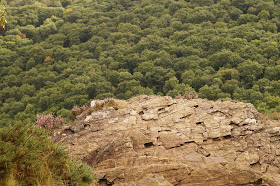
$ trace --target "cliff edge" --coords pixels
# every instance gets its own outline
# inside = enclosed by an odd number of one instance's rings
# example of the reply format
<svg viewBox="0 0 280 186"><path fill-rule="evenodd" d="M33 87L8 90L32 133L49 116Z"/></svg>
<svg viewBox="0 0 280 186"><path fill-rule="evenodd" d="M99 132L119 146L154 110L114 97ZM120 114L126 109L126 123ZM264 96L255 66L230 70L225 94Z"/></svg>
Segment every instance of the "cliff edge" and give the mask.
<svg viewBox="0 0 280 186"><path fill-rule="evenodd" d="M191 186L206 185L212 186L225 185L280 185L280 124L272 121L264 123L261 119L259 114L252 104L230 101L209 101L202 99L175 99L165 96L140 96L125 100L114 100L114 106L106 107L102 109L83 113L77 117L73 125L69 126L54 134L54 140L66 143L70 152L75 158L85 161L90 165L95 168L98 185L137 185L141 186L168 185L187 185Z"/></svg>

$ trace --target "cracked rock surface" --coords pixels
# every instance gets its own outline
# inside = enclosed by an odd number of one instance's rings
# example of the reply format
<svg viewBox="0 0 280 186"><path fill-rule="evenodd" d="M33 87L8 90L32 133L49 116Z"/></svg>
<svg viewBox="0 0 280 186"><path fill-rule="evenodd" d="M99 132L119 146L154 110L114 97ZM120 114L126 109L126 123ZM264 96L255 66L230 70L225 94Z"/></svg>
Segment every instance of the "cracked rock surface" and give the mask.
<svg viewBox="0 0 280 186"><path fill-rule="evenodd" d="M263 123L258 113L252 104L230 101L209 101L201 99L175 99L165 96L139 96L126 100L115 100L118 108L108 108L93 112L87 116L81 117L71 126L61 131L55 135L54 139L66 143L70 152L75 158L85 161L95 169L98 185L104 185L135 186L174 185L204 186L233 185L280 185L280 124L272 121Z"/></svg>

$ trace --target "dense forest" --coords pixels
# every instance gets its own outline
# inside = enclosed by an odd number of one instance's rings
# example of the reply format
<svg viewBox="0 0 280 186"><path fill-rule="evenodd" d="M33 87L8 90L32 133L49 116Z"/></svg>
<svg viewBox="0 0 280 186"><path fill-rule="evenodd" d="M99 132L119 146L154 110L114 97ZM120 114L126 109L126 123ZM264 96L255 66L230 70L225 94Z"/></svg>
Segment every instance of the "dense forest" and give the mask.
<svg viewBox="0 0 280 186"><path fill-rule="evenodd" d="M225 100L232 99L245 102L251 102L260 112L280 112L280 62L279 58L280 20L280 0L142 0L14 0L5 0L8 22L5 30L1 31L0 46L0 126L5 126L16 120L27 120L34 121L37 114L52 112L67 117L74 106L87 104L93 99L103 99L109 97L125 99L141 94L151 94L175 96L187 92L197 92L200 98L212 100L221 99Z"/></svg>

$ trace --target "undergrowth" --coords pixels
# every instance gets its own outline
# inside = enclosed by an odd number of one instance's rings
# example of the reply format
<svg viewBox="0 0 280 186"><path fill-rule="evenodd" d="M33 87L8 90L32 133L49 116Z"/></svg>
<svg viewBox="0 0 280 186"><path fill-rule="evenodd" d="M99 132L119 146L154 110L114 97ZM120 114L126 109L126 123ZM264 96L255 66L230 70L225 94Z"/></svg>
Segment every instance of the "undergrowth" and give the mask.
<svg viewBox="0 0 280 186"><path fill-rule="evenodd" d="M75 161L71 159L65 148L62 144L52 142L49 138L49 132L40 127L35 128L31 123L16 123L15 125L2 128L0 128L0 185L56 185L90 185L94 179L93 175L93 171L91 167L84 163Z"/></svg>

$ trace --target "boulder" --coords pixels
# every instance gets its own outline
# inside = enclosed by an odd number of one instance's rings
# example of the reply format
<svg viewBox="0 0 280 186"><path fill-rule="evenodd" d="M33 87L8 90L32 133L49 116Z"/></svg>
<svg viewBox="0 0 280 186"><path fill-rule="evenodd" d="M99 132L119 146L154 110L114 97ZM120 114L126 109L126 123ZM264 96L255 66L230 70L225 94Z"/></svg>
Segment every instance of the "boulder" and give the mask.
<svg viewBox="0 0 280 186"><path fill-rule="evenodd" d="M53 140L65 142L73 158L82 160L94 167L99 185L142 185L148 186L161 185L187 185L191 186L206 185L212 186L225 185L280 185L279 169L280 165L280 141L279 122L263 122L259 114L252 104L232 101L209 101L202 99L173 99L167 96L139 96L126 100L115 100L119 107L101 109L81 118L72 125L56 134Z"/></svg>

